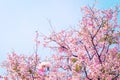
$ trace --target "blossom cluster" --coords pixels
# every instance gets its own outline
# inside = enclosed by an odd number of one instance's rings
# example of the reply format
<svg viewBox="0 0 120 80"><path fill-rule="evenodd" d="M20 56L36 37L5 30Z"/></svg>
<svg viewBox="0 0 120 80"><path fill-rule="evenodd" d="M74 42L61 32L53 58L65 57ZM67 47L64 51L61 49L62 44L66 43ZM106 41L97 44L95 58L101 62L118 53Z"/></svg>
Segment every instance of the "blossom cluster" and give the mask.
<svg viewBox="0 0 120 80"><path fill-rule="evenodd" d="M5 79L3 80L10 80L8 79L17 80L120 80L120 26L117 21L119 12L119 7L112 9L103 10L97 9L94 7L83 7L80 12L83 12L83 16L81 20L78 24L78 29L74 28L67 30L62 30L59 32L52 31L54 32L50 35L42 37L44 38L43 46L51 49L55 51L55 54L51 55L48 61L44 61L42 62L40 61L40 57L38 55L38 47L40 43L39 38L38 40L39 34L37 31L36 34L35 41L36 43L35 54L31 55L32 56L19 55L13 51L12 54L8 55L8 59L4 62L2 66L6 69L7 75L4 77L0 77Z"/></svg>

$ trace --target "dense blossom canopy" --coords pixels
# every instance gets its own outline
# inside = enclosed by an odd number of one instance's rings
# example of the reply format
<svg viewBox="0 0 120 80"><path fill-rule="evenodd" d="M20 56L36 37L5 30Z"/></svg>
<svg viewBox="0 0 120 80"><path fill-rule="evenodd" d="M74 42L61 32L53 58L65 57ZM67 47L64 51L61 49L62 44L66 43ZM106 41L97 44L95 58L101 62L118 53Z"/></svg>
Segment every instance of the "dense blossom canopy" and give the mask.
<svg viewBox="0 0 120 80"><path fill-rule="evenodd" d="M39 34L36 31L36 39L35 37L36 47L35 52L33 56L17 55L14 51L12 54L8 55L8 59L4 62L2 66L5 67L6 71L7 71L7 75L0 78L4 78L6 80L12 79L13 80L120 80L120 24L119 26L118 21L119 8L118 6L113 9L102 10L94 8L95 7L86 7L86 6L81 9L81 12L83 12L83 15L81 20L78 24L78 29L74 28L67 30L62 30L59 32L52 31L54 32L52 34L48 36L44 36L44 41L43 46L51 49L55 51L56 53L51 56L48 60L49 61L41 62L37 52L40 41L38 39Z"/></svg>

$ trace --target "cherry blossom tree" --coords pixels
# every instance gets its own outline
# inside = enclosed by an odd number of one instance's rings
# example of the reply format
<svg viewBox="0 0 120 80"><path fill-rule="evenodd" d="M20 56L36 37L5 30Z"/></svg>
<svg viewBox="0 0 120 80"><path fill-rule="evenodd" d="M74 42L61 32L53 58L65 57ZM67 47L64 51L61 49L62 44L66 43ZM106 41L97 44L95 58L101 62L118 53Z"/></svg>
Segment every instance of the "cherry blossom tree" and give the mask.
<svg viewBox="0 0 120 80"><path fill-rule="evenodd" d="M86 7L86 6L81 9L82 13L83 11L83 16L81 21L79 22L78 27L77 29L73 28L69 30L63 30L59 32L52 31L54 32L49 36L45 36L44 42L45 40L44 46L49 48L55 50L57 53L52 56L51 58L53 62L51 70L54 76L53 79L58 80L56 79L60 80L64 78L64 80L70 80L68 79L77 80L119 80L120 78L120 52L119 54L120 48L120 26L118 23L118 19L119 7L117 7L114 9L100 10L93 7ZM57 76L60 75L62 76ZM63 77L62 75L63 73Z"/></svg>
<svg viewBox="0 0 120 80"><path fill-rule="evenodd" d="M10 80L8 79L17 80L120 80L120 26L118 23L119 7L118 6L113 9L105 9L107 10L96 9L93 5L93 7L84 6L81 10L82 13L83 11L83 15L81 20L78 24L78 28L71 28L68 30L62 30L59 32L52 31L51 35L43 36L43 45L45 48L49 48L55 51L55 54L51 55L45 62L41 62L40 58L38 55L38 49L40 42L38 38L39 38L39 34L37 31L36 34L35 40L36 44L34 54L30 56L22 55L18 55L17 53L13 52L10 54L5 62L3 62L2 67L6 68L7 75L0 78L4 78L4 80Z"/></svg>

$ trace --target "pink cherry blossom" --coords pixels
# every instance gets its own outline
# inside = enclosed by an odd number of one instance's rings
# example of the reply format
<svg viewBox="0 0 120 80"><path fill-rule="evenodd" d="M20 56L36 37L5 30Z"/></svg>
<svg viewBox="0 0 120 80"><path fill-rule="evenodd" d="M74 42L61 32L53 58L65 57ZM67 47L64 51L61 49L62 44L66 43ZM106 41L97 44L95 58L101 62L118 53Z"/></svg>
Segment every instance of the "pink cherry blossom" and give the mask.
<svg viewBox="0 0 120 80"><path fill-rule="evenodd" d="M44 60L46 61L41 61L41 60L38 54L38 49L40 45L40 43L42 43L39 39L39 34L40 33L36 32L35 43L35 51L33 55L25 56L27 55L19 55L15 52L14 51L10 54L9 54L7 59L3 62L2 67L6 69L7 76L1 77L5 80L11 79L14 80L120 80L120 30L120 26L118 23L118 16L119 12L116 8L103 10L99 9L97 9L94 7L88 7L86 6L81 9L81 12L83 12L83 15L81 20L78 24L78 25L77 29L73 28L75 29L62 30L58 32L52 31L54 32L49 35L45 36L43 36L43 44L44 48L49 48L54 51L54 54L53 54Z"/></svg>

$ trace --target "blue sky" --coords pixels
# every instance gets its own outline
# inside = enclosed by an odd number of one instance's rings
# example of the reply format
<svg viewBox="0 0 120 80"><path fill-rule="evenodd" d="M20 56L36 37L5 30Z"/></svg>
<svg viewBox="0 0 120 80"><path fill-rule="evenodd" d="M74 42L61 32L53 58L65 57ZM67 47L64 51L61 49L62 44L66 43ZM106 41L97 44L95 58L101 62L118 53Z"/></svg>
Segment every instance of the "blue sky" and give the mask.
<svg viewBox="0 0 120 80"><path fill-rule="evenodd" d="M81 18L80 7L87 5L91 5L94 1L95 0L0 0L0 62L2 61L6 58L6 54L14 50L19 54L30 54L34 51L33 49L34 45L34 41L33 40L35 35L35 31L37 30L41 33L48 35L51 31L51 28L49 24L48 20L50 20L55 30L59 30L67 28L71 26L76 26L76 25L80 19ZM98 4L96 6L102 9L108 8L112 8L115 4L120 5L120 1L118 0L98 0ZM45 50L47 49L40 48L39 50L39 54L42 56L47 55L51 52L47 51Z"/></svg>

